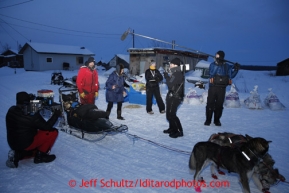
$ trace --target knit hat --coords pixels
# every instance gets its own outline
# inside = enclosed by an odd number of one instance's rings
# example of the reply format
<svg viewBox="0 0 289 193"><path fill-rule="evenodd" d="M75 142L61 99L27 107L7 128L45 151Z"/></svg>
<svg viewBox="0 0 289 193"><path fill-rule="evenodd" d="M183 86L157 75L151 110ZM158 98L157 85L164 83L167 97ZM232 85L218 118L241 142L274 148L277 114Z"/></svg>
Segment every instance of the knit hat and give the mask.
<svg viewBox="0 0 289 193"><path fill-rule="evenodd" d="M95 61L93 57L89 57L87 61L89 65L90 62L94 62Z"/></svg>
<svg viewBox="0 0 289 193"><path fill-rule="evenodd" d="M30 95L26 92L22 91L24 92L18 92L16 95L16 104L22 104L29 103L30 101Z"/></svg>
<svg viewBox="0 0 289 193"><path fill-rule="evenodd" d="M170 61L170 63L180 66L183 62L178 58L174 58L174 59Z"/></svg>
<svg viewBox="0 0 289 193"><path fill-rule="evenodd" d="M224 51L221 50L216 53L217 54L218 54L220 59L224 59L225 58L225 54Z"/></svg>

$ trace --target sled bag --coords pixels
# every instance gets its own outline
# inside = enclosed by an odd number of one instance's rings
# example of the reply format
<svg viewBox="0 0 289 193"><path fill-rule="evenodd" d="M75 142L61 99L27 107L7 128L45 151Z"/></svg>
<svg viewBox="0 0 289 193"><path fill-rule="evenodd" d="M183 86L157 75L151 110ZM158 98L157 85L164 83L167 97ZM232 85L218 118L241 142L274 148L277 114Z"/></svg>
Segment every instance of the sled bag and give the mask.
<svg viewBox="0 0 289 193"><path fill-rule="evenodd" d="M74 111L77 115L79 117L83 119L91 120L95 120L99 118L105 118L107 115L106 111L100 110L98 109L96 105L92 104L84 104L86 105L82 105L79 107Z"/></svg>
<svg viewBox="0 0 289 193"><path fill-rule="evenodd" d="M216 75L213 79L213 84L216 86L222 86L227 87L225 86L229 85L229 77L227 75L225 76Z"/></svg>

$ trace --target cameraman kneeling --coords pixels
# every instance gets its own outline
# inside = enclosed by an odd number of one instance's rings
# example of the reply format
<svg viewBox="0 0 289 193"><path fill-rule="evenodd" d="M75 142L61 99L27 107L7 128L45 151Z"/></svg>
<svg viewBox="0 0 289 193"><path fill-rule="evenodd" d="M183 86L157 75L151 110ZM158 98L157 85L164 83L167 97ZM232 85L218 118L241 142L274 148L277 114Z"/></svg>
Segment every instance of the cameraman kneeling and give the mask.
<svg viewBox="0 0 289 193"><path fill-rule="evenodd" d="M40 115L39 111L33 113L27 112L27 108L30 103L31 98L29 94L25 92L20 92L16 94L16 106L11 106L6 115L7 140L10 147L15 152L14 155L10 161L10 165L8 160L6 165L9 167L18 167L18 161L22 159L34 150L36 153L34 160L34 164L43 163L47 163L52 161L57 157L53 154L49 155L49 153L58 135L58 130L53 127L56 122L61 114L61 110L56 110L51 118L47 121Z"/></svg>

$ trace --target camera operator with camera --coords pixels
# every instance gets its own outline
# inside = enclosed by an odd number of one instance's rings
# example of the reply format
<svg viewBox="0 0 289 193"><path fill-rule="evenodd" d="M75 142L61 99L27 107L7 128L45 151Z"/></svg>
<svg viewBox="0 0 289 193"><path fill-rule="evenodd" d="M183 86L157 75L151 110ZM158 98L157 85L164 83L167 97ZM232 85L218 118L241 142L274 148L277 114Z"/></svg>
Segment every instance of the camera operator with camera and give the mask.
<svg viewBox="0 0 289 193"><path fill-rule="evenodd" d="M34 153L36 153L34 159L34 164L51 162L57 157L54 155L49 153L58 135L58 130L52 127L57 122L58 118L62 114L60 110L56 109L50 119L47 121L42 117L35 103L32 98L33 95L29 94L26 92L18 92L16 95L16 106L10 107L6 115L7 140L9 145L11 149L9 153L9 158L6 163L7 167L18 168L18 161L28 156L33 156Z"/></svg>
<svg viewBox="0 0 289 193"><path fill-rule="evenodd" d="M223 105L225 97L226 92L226 88L227 86L232 84L232 79L237 75L239 68L240 70L240 66L237 62L233 65L228 64L224 59L225 55L224 51L220 50L215 55L214 62L211 63L209 67L210 80L209 81L209 87L207 100L206 113L206 120L204 124L204 125L209 126L210 126L213 114L214 114L214 124L217 126L221 126L220 118L221 118L223 110Z"/></svg>

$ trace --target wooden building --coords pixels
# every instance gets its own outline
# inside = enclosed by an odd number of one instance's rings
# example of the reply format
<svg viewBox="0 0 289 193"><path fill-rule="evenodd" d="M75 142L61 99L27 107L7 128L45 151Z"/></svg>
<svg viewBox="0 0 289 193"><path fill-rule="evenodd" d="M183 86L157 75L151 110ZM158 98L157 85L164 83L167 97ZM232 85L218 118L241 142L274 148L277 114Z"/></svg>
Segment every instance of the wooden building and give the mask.
<svg viewBox="0 0 289 193"><path fill-rule="evenodd" d="M190 69L190 70L194 70L195 67L199 60L207 60L209 55L205 55L193 52L163 48L129 48L128 51L130 55L130 69L129 67L130 74L135 75L139 75L145 72L145 70L149 68L150 62L152 60L156 61L156 68L158 69L161 67L165 69L168 67L169 61L176 57L178 57L182 60L184 64L188 64Z"/></svg>
<svg viewBox="0 0 289 193"><path fill-rule="evenodd" d="M18 54L18 50L8 49L0 55L0 66L6 66L14 68L19 68L23 67L23 56L22 54Z"/></svg>
<svg viewBox="0 0 289 193"><path fill-rule="evenodd" d="M277 64L276 76L282 76L289 75L289 58L286 59L278 63Z"/></svg>

